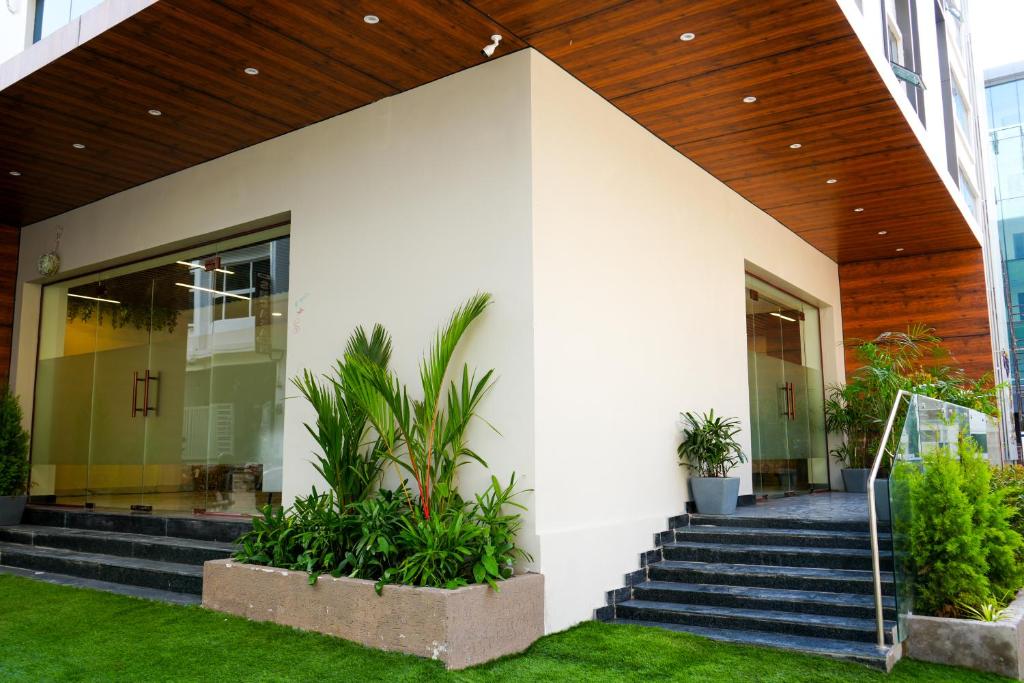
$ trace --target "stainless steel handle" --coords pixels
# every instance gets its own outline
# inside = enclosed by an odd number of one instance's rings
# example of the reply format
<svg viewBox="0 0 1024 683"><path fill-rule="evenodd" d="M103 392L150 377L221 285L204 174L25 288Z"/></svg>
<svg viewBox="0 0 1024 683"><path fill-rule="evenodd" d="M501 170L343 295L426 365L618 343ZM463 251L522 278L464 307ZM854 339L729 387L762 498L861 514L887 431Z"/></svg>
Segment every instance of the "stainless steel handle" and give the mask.
<svg viewBox="0 0 1024 683"><path fill-rule="evenodd" d="M144 402L145 406L143 410L143 415L148 417L150 410L155 416L159 415L158 411L159 401L159 390L160 374L153 374L147 369L145 373ZM157 384L155 395L155 405L150 405L150 382L156 382Z"/></svg>
<svg viewBox="0 0 1024 683"><path fill-rule="evenodd" d="M139 373L136 371L133 372L132 393L132 409L131 414L132 418L136 417L140 410L137 405L138 391L138 386L139 382L145 382L145 380L139 378Z"/></svg>

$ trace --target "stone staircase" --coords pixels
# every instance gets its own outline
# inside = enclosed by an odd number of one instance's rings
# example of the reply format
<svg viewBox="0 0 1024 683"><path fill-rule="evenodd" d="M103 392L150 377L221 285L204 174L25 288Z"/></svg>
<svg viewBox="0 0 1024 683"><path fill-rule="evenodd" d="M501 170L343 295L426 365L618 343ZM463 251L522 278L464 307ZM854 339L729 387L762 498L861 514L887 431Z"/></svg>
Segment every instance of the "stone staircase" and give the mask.
<svg viewBox="0 0 1024 683"><path fill-rule="evenodd" d="M202 591L202 565L205 561L230 557L234 549L233 540L251 527L247 521L100 512L29 506L20 525L0 527L0 573L14 574L69 585L92 588L181 604L198 604Z"/></svg>
<svg viewBox="0 0 1024 683"><path fill-rule="evenodd" d="M902 648L894 646L895 608L889 533L880 533L883 599L888 648L877 647L870 544L867 522L752 517L685 515L670 520L671 529L655 536L656 548L641 555L641 569L626 576L626 586L608 593L608 605L597 610L596 618L614 623L656 626L725 641L786 649L858 662L889 671L898 659Z"/></svg>

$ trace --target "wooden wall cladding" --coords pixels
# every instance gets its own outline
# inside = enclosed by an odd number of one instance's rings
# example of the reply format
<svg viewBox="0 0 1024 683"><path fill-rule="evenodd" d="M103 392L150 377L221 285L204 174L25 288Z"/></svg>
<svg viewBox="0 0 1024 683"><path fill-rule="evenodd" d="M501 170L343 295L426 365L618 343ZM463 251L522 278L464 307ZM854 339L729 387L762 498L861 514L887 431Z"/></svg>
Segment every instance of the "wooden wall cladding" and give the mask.
<svg viewBox="0 0 1024 683"><path fill-rule="evenodd" d="M14 316L14 305L16 286L20 237L18 228L0 225L0 386L5 386L9 380Z"/></svg>
<svg viewBox="0 0 1024 683"><path fill-rule="evenodd" d="M905 330L910 323L922 323L933 327L961 366L974 378L993 371L986 286L981 249L968 249L895 259L884 259L846 264L839 267L844 339L872 339L882 332ZM853 354L847 352L847 372L856 366Z"/></svg>
<svg viewBox="0 0 1024 683"><path fill-rule="evenodd" d="M504 36L496 57L531 46L838 263L975 248L978 244L965 218L835 0L396 0L389 2L318 0L159 0L35 71L22 75L0 93L0 115L9 124L0 130L0 222L22 226L482 63L481 50L493 32ZM245 76L248 65L260 69L258 77ZM376 25L363 21L368 13L380 17ZM146 115L150 107L164 112L159 118ZM696 34L693 41L679 40L684 31Z"/></svg>

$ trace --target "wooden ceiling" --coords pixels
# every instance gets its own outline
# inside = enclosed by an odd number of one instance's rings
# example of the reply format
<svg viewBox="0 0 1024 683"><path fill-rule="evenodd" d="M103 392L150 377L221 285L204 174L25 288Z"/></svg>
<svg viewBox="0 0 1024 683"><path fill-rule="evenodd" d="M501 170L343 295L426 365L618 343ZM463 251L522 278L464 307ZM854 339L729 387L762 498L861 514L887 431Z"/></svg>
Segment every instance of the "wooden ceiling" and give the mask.
<svg viewBox="0 0 1024 683"><path fill-rule="evenodd" d="M0 173L0 223L28 224L481 63L480 50L493 32L503 36L498 56L532 45L655 134L839 263L978 247L971 230L835 0L357 0L343 3L326 0L160 0L0 91L0 171L19 169L21 177ZM257 78L242 74L247 65L261 69ZM379 15L380 24L365 24L366 14ZM696 40L680 41L683 32L695 32ZM164 112L159 118L146 114L153 107Z"/></svg>

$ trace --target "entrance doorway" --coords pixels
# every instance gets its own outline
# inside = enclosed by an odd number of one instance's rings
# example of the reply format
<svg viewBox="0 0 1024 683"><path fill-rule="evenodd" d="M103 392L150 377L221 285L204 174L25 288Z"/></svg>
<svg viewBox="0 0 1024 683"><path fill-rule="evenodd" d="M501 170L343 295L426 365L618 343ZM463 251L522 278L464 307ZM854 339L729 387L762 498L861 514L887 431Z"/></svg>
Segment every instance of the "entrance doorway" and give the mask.
<svg viewBox="0 0 1024 683"><path fill-rule="evenodd" d="M751 424L753 488L756 496L776 496L829 488L826 434L824 424L824 392L821 359L819 312L815 307L747 274L746 318Z"/></svg>
<svg viewBox="0 0 1024 683"><path fill-rule="evenodd" d="M170 511L253 512L266 503L280 502L289 260L287 229L281 228L258 239L235 240L47 286L43 291L32 439L32 494L37 501L111 508L145 507Z"/></svg>

